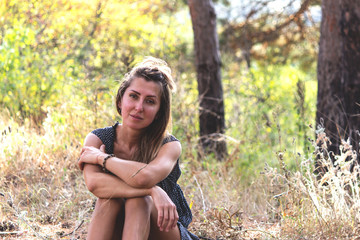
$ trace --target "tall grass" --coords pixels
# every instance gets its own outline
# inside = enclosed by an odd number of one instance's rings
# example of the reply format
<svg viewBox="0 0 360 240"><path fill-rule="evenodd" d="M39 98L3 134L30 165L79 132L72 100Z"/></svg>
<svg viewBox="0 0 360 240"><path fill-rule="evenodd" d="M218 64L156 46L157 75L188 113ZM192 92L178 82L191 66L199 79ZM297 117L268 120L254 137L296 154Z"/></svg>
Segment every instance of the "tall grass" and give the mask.
<svg viewBox="0 0 360 240"><path fill-rule="evenodd" d="M197 146L198 140L198 118L195 74L178 73L178 92L173 101L173 134L181 140L183 148L181 163L183 172L180 182L195 217L189 229L200 236L212 239L295 239L352 238L359 233L359 187L357 181L358 167L351 173L349 167L356 155L345 141L335 165L329 162L325 146L319 146L315 140L304 144L304 136L315 136L314 130L305 127L307 119L313 119L314 98L308 97L312 81L305 81L301 87L296 88L300 78L291 78L298 73L291 68L254 71L251 75L232 73L225 74L224 79L227 130L225 136L229 153L225 162L217 162L212 155L199 158ZM64 100L61 107L47 109L48 113L42 125L37 127L26 121L19 122L4 109L0 116L0 232L5 232L0 237L26 239L84 238L95 198L86 188L82 175L76 164L84 138L88 132L95 128L111 125L117 118L112 103L99 98L96 104L96 113L80 101ZM324 175L314 175L314 161L320 162L329 169ZM326 142L323 131L318 129L318 141ZM278 88L294 89L293 98L289 98L289 93Z"/></svg>
<svg viewBox="0 0 360 240"><path fill-rule="evenodd" d="M340 148L340 154L334 158L337 160L333 163L329 155L327 148L330 143L325 134L324 129L320 128L316 131L317 137L316 141L312 141L314 152L309 158L303 157L299 164L297 169L292 171L286 168L282 153L279 153L278 158L281 167L277 168L267 166L265 173L266 177L270 182L269 187L273 192L271 199L273 214L281 221L281 236L285 239L297 239L301 238L310 239L354 239L359 236L360 204L359 167L356 161L357 154L352 148L347 141L342 141ZM318 167L327 171L320 171L314 167L316 162ZM351 170L353 163L355 167Z"/></svg>
<svg viewBox="0 0 360 240"><path fill-rule="evenodd" d="M50 112L41 129L29 127L30 122L20 125L3 112L0 121L0 125L3 126L0 140L2 149L0 153L0 176L1 180L0 189L2 196L0 196L0 222L13 221L18 229L28 229L31 235L41 231L39 224L64 224L68 222L72 225L81 220L91 210L92 202L92 196L86 190L81 174L76 166L76 162L82 145L81 140L85 130L90 124L86 123L89 116L88 112L80 108L74 109L68 107L64 110L58 108L58 112ZM72 110L70 115L68 112L66 122L57 117L64 111ZM46 234L56 234L51 232ZM53 236L49 238L57 238Z"/></svg>

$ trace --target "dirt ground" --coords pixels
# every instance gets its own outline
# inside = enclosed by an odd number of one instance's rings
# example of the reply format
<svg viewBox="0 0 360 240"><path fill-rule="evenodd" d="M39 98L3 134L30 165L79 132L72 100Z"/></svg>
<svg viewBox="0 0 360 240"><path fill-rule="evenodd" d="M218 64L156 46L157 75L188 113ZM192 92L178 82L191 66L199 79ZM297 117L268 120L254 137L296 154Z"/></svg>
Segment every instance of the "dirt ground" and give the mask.
<svg viewBox="0 0 360 240"><path fill-rule="evenodd" d="M79 222L65 222L57 224L44 224L46 225L37 224L30 226L26 225L11 230L13 231L6 231L0 232L0 239L4 240L17 239L35 240L44 239L48 240L52 239L71 240L80 239L78 240L86 239L87 230L89 222L81 221ZM276 239L276 236L279 231L279 224L272 224L252 222L254 223L247 222L241 229L224 229L223 237L213 236L209 236L209 234L204 234L207 236L200 239L215 240L223 240L232 239L230 240L245 239L251 240L260 239Z"/></svg>

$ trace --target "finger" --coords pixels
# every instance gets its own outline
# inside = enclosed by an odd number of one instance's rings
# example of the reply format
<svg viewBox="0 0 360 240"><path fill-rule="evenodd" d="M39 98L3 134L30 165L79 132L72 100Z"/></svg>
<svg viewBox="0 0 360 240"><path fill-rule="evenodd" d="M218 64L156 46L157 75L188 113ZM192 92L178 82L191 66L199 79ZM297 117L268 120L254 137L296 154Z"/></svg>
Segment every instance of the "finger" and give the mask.
<svg viewBox="0 0 360 240"><path fill-rule="evenodd" d="M167 225L165 229L166 232L168 232L173 225L173 223L175 219L174 210L173 212L173 207L169 209L169 219Z"/></svg>
<svg viewBox="0 0 360 240"><path fill-rule="evenodd" d="M88 149L89 151L89 147L85 146L84 146L81 151L80 155L84 154Z"/></svg>
<svg viewBox="0 0 360 240"><path fill-rule="evenodd" d="M82 151L79 157L78 163L79 162L81 162L81 160L84 156L85 155L85 151Z"/></svg>
<svg viewBox="0 0 360 240"><path fill-rule="evenodd" d="M105 153L105 145L103 144L102 146L101 144L100 151Z"/></svg>
<svg viewBox="0 0 360 240"><path fill-rule="evenodd" d="M179 217L176 207L175 208L175 219L174 223L172 227L173 228L177 227L177 224Z"/></svg>
<svg viewBox="0 0 360 240"><path fill-rule="evenodd" d="M79 166L80 170L83 170L83 164L80 160L79 158L78 164L78 168Z"/></svg>
<svg viewBox="0 0 360 240"><path fill-rule="evenodd" d="M161 231L167 230L167 226L169 221L169 212L167 208L164 210L164 216L162 224L160 228Z"/></svg>
<svg viewBox="0 0 360 240"><path fill-rule="evenodd" d="M158 212L158 226L161 231L162 231L161 228L164 216L163 213L163 209L161 208Z"/></svg>

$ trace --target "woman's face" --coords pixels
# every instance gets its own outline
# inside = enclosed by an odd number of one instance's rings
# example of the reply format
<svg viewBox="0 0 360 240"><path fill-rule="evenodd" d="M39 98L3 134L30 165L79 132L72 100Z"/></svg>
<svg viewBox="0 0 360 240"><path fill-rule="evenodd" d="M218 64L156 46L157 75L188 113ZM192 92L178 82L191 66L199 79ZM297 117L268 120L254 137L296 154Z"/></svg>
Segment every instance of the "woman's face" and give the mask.
<svg viewBox="0 0 360 240"><path fill-rule="evenodd" d="M125 126L140 130L145 128L151 124L155 118L160 108L161 94L160 84L152 81L147 81L143 78L136 78L132 80L130 86L126 90L119 104L123 121L123 126Z"/></svg>

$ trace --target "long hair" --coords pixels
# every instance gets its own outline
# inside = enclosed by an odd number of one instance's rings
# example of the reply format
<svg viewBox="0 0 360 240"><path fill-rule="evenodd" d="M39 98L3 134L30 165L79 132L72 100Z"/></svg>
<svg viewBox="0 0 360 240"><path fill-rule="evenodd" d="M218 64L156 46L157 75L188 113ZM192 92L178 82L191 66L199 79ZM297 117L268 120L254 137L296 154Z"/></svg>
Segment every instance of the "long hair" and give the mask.
<svg viewBox="0 0 360 240"><path fill-rule="evenodd" d="M135 66L130 72L126 74L118 90L116 98L116 107L119 114L121 115L121 109L119 105L126 90L134 79L139 77L144 79L147 81L152 81L158 83L161 89L160 106L158 113L152 123L143 131L139 141L138 148L134 153L132 160L140 162L148 163L155 158L161 146L163 141L167 134L167 130L171 130L171 92L175 91L176 87L173 79L171 75L171 71L166 62L160 59L152 57L146 57L143 61Z"/></svg>

